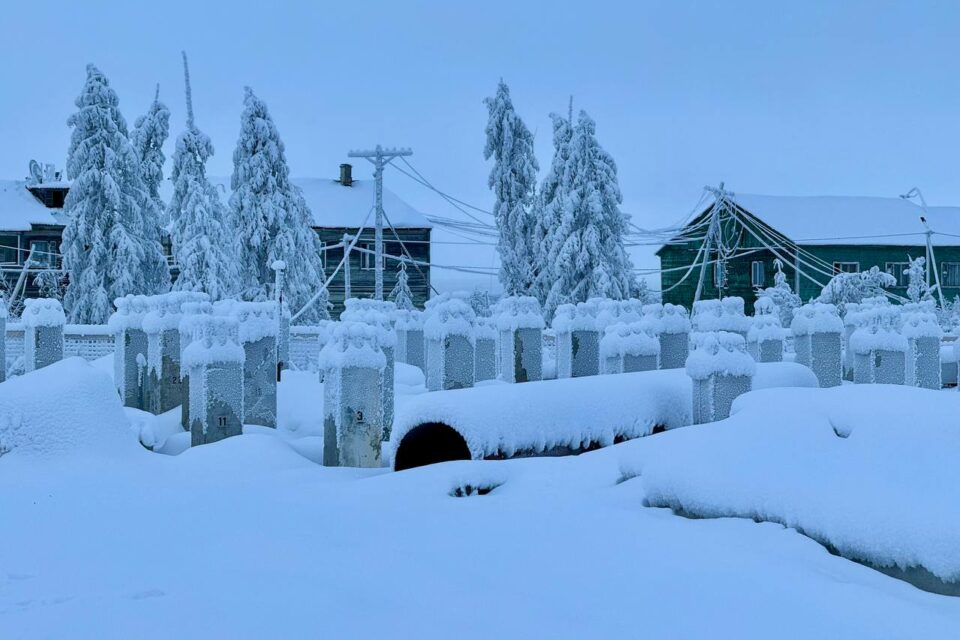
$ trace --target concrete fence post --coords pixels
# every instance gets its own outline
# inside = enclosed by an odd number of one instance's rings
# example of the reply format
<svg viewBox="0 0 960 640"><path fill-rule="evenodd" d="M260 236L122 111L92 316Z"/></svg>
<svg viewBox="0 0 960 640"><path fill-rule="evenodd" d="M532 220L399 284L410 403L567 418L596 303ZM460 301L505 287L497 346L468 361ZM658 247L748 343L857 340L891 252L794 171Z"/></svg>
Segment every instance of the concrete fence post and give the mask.
<svg viewBox="0 0 960 640"><path fill-rule="evenodd" d="M890 306L869 309L866 313L865 323L851 335L850 342L855 354L854 382L860 384L895 384L902 385L906 383L908 343L907 339L899 331L899 313Z"/></svg>
<svg viewBox="0 0 960 640"><path fill-rule="evenodd" d="M639 321L630 323L618 323L607 327L600 343L600 353L604 368L603 373L607 374L626 373L658 369L660 346L659 339L650 333L651 322Z"/></svg>
<svg viewBox="0 0 960 640"><path fill-rule="evenodd" d="M501 372L501 380L512 383L516 383L543 380L542 365L543 355L542 348L545 323L539 303L536 298L528 296L506 297L498 303L495 311L495 322L499 333Z"/></svg>
<svg viewBox="0 0 960 640"><path fill-rule="evenodd" d="M429 311L424 326L424 336L427 343L426 383L429 391L465 388L472 387L475 381L475 315L469 304L462 299L451 297L433 306Z"/></svg>
<svg viewBox="0 0 960 640"><path fill-rule="evenodd" d="M729 417L732 404L736 397L751 390L756 363L746 352L743 336L727 332L693 333L690 339L694 346L686 362L686 370L693 383L693 424L700 424L722 420Z"/></svg>
<svg viewBox="0 0 960 640"><path fill-rule="evenodd" d="M24 307L21 318L24 329L24 371L28 372L36 370L62 360L64 356L64 326L66 321L61 303L55 299L40 298L24 300Z"/></svg>
<svg viewBox="0 0 960 640"><path fill-rule="evenodd" d="M844 331L844 325L838 314L835 306L831 304L809 303L796 310L791 325L797 362L810 368L817 378L821 388L839 386L842 382L842 338Z"/></svg>
<svg viewBox="0 0 960 640"><path fill-rule="evenodd" d="M190 431L190 414L189 410L190 394L189 370L183 364L183 352L192 342L196 323L203 322L203 318L212 314L212 305L206 295L193 293L186 297L180 306L181 318L178 328L180 351L180 369L182 396L181 401L181 426L185 431Z"/></svg>
<svg viewBox="0 0 960 640"><path fill-rule="evenodd" d="M207 444L241 434L244 421L244 383L243 379L244 351L238 341L238 323L233 317L208 315L196 315L191 320L193 332L191 342L183 351L181 365L188 371L190 388L188 412L192 446Z"/></svg>

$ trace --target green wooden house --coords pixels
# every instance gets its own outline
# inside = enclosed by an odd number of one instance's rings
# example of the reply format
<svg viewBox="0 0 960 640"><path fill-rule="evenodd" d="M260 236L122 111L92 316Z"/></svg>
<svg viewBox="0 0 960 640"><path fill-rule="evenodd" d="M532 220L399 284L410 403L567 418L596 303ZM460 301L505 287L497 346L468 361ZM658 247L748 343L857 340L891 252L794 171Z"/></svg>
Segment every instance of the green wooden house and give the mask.
<svg viewBox="0 0 960 640"><path fill-rule="evenodd" d="M866 271L874 266L895 276L898 285L889 292L905 297L909 259L927 256L928 237L933 255L929 277L932 286L939 277L944 297L949 300L960 294L960 207L930 207L926 209L901 198L861 197L796 197L735 194L729 206L716 211L715 242L711 243L703 275L701 297L742 296L751 312L757 289L773 286L776 259L780 260L788 282L805 302L817 296L834 273ZM661 288L664 302L692 306L707 248L705 240L717 203L713 203L693 217L676 236L657 251L661 267Z"/></svg>
<svg viewBox="0 0 960 640"><path fill-rule="evenodd" d="M40 182L20 180L0 181L0 270L11 289L19 278L30 250L34 250L34 266L27 272L25 297L37 297L36 275L45 269L60 269L59 247L66 220L62 207L70 184L59 180ZM294 184L300 188L313 217L313 227L322 242L325 273L331 274L343 258L343 248L324 249L342 242L344 235L355 236L360 232L356 248L370 250L374 249L374 180L354 180L351 165L343 164L338 179L310 178L293 178ZM409 256L419 264L407 266L408 282L416 305L422 309L430 293L431 225L425 216L385 187L383 191L384 210L392 228L384 224L384 295L388 295L396 282L399 258ZM372 297L374 293L375 267L374 256L364 251L352 251L350 257L351 296L356 297ZM329 286L333 318L342 311L345 289L345 270L341 268ZM230 178L211 178L225 203L229 197ZM169 200L172 185L166 180L162 197ZM176 278L177 266L170 256L172 276Z"/></svg>

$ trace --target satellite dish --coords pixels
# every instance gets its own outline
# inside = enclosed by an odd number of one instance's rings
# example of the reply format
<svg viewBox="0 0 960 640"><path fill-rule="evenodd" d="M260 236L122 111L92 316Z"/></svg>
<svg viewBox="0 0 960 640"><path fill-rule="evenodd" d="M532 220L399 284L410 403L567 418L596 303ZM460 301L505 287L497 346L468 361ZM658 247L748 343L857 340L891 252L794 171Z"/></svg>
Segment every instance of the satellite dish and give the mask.
<svg viewBox="0 0 960 640"><path fill-rule="evenodd" d="M38 184L43 182L43 172L41 167L39 163L35 160L31 160L29 164L29 168L30 174L33 180L34 184Z"/></svg>

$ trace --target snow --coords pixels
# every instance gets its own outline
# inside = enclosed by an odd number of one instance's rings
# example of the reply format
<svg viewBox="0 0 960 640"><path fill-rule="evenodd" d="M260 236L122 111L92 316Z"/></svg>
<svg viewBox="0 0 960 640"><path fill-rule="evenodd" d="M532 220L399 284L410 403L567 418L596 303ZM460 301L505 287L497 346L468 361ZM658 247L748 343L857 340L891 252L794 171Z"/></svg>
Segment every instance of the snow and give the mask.
<svg viewBox="0 0 960 640"><path fill-rule="evenodd" d="M431 340L443 340L448 336L458 335L466 337L472 343L474 339L475 314L470 306L463 298L451 297L442 302L428 308L424 325L424 338Z"/></svg>
<svg viewBox="0 0 960 640"><path fill-rule="evenodd" d="M575 331L597 331L597 324L593 307L588 303L581 302L575 305L567 303L559 305L556 309L552 325L552 327L555 331L567 333Z"/></svg>
<svg viewBox="0 0 960 640"><path fill-rule="evenodd" d="M908 352L909 346L906 337L898 331L899 311L888 306L869 309L862 309L857 312L861 317L861 323L858 329L854 331L849 340L849 346L856 354L868 354L876 350L885 350L903 352Z"/></svg>
<svg viewBox="0 0 960 640"><path fill-rule="evenodd" d="M960 395L899 386L851 385L826 389L773 389L747 394L736 399L730 419L665 435L625 464L641 476L649 504L679 509L696 517L741 517L781 523L836 548L844 556L888 567L921 567L946 581L960 580L960 515L956 507L956 487L960 485L960 469L955 460L960 440L955 418L960 408Z"/></svg>
<svg viewBox="0 0 960 640"><path fill-rule="evenodd" d="M529 296L509 296L501 299L497 304L493 311L496 318L496 327L502 331L516 331L520 329L543 329L545 325L540 305L536 298Z"/></svg>
<svg viewBox="0 0 960 640"><path fill-rule="evenodd" d="M926 592L834 555L795 530L742 518L691 520L645 505L651 481L691 477L690 492L732 485L771 495L769 505L798 500L805 517L815 503L835 504L851 491L879 487L846 523L862 537L874 536L874 522L896 523L905 511L933 517L933 499L918 502L912 489L931 477L910 478L916 468L951 481L930 486L942 495L956 486L956 464L923 470L929 430L902 429L906 408L924 404L893 398L889 430L906 448L866 467L857 457L861 426L871 427L871 412L846 440L836 439L838 454L824 462L804 448L795 462L792 448L829 428L809 399L787 405L791 439L775 438L786 429L769 419L772 400L756 391L739 398L738 407L755 398L751 433L716 450L734 420L643 438L576 457L456 462L402 472L320 467L321 448L322 386L314 374L286 371L279 387L278 430L246 427L243 435L167 457L142 449L133 433L117 433L117 455L96 457L105 440L84 439L54 460L19 454L0 455L0 637L166 638L327 636L332 637L508 638L513 637L592 638L647 636L654 638L954 638L960 618L960 601ZM108 377L74 359L20 378L49 382L58 395L73 403L79 394L61 392L68 384L87 389L99 375L104 402L60 411L63 436L106 436L120 408ZM759 365L753 387L772 377L811 372L797 364ZM593 378L604 383L663 372L685 387L675 393L689 402L689 378L677 370ZM914 527L909 544L935 539L949 525L950 502L931 533ZM458 498L468 487L495 488L487 495ZM161 448L182 449L183 433L174 433ZM39 404L45 394L27 394L46 415L58 409ZM856 408L838 400L832 411L854 415ZM941 461L957 448L952 442L932 461ZM547 383L485 387L505 391ZM7 392L9 382L0 384L0 398L25 394ZM398 405L426 397L400 394ZM414 373L397 364L398 380ZM959 396L924 392L947 401Z"/></svg>
<svg viewBox="0 0 960 640"><path fill-rule="evenodd" d="M931 238L933 245L955 245L955 239L943 234L960 234L960 207L928 207L926 211L911 201L899 198L848 196L779 196L738 194L733 198L738 205L796 243L803 245L894 245L923 246L925 242L925 230L919 218L925 214L930 227L941 233L934 234Z"/></svg>
<svg viewBox="0 0 960 640"><path fill-rule="evenodd" d="M279 331L279 322L276 314L278 303L274 302L236 302L230 309L230 314L238 323L238 337L241 343L252 343L268 337L277 338Z"/></svg>
<svg viewBox="0 0 960 640"><path fill-rule="evenodd" d="M21 317L21 323L26 328L34 328L43 326L47 327L64 326L66 321L62 305L55 299L36 298L32 299L29 298L24 300L24 307Z"/></svg>
<svg viewBox="0 0 960 640"><path fill-rule="evenodd" d="M756 361L745 351L745 341L742 336L729 332L718 331L706 333L691 333L692 349L686 363L686 373L695 380L704 380L713 375L744 376L753 376L756 371Z"/></svg>
<svg viewBox="0 0 960 640"><path fill-rule="evenodd" d="M26 231L31 229L32 225L65 225L65 219L62 209L49 209L34 196L27 188L27 182L23 180L0 180L0 212L2 212L2 222L0 226L3 230L16 231Z"/></svg>
<svg viewBox="0 0 960 640"><path fill-rule="evenodd" d="M382 370L387 366L386 358L381 348L383 344L381 341L386 333L380 327L360 322L343 321L333 324L331 337L321 349L319 365L322 369L357 367L378 369Z"/></svg>
<svg viewBox="0 0 960 640"><path fill-rule="evenodd" d="M688 317L686 309L682 306L667 303L661 306L654 316L655 320L655 329L657 333L673 334L684 333L689 333L691 330L691 323ZM644 310L645 316L647 313L647 308L645 305Z"/></svg>
<svg viewBox="0 0 960 640"><path fill-rule="evenodd" d="M128 427L119 398L110 377L80 358L74 356L21 376L15 376L0 385L0 465L15 457L54 457L83 454L100 456L135 451L138 446Z"/></svg>
<svg viewBox="0 0 960 640"><path fill-rule="evenodd" d="M832 304L816 303L810 303L802 306L795 311L791 327L794 336L811 335L818 333L844 333L844 323L838 314L836 306Z"/></svg>
<svg viewBox="0 0 960 640"><path fill-rule="evenodd" d="M621 322L607 327L603 337L600 342L600 358L605 358L629 355L641 356L648 355L658 355L660 351L660 345L659 340L648 332L646 323L640 322L625 323Z"/></svg>
<svg viewBox="0 0 960 640"><path fill-rule="evenodd" d="M727 297L719 300L699 300L694 305L692 324L695 331L703 332L714 331L737 332L745 335L749 330L752 320L744 315L744 300L739 297Z"/></svg>
<svg viewBox="0 0 960 640"><path fill-rule="evenodd" d="M234 318L222 316L206 315L189 317L193 331L192 340L183 350L181 360L181 370L184 374L196 367L204 367L219 362L238 362L243 363L245 359L244 349L238 343L238 323Z"/></svg>

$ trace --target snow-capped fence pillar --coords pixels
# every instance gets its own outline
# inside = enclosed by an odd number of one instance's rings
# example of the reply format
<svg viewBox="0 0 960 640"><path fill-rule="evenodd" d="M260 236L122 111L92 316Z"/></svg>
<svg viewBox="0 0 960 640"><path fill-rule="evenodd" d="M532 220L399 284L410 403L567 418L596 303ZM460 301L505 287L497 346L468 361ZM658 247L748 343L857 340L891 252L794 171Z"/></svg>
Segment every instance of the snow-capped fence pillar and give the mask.
<svg viewBox="0 0 960 640"><path fill-rule="evenodd" d="M62 360L64 355L64 333L65 317L61 303L55 299L25 299L21 320L24 327L24 371L28 372L36 370Z"/></svg>
<svg viewBox="0 0 960 640"><path fill-rule="evenodd" d="M246 423L276 428L277 422L277 342L279 330L279 324L277 316L277 304L273 302L239 302L231 307L231 314L238 324L238 339L245 353L244 370L244 418Z"/></svg>
<svg viewBox="0 0 960 640"><path fill-rule="evenodd" d="M474 328L475 338L475 371L474 375L476 383L497 378L497 329L491 318L483 317L477 317Z"/></svg>
<svg viewBox="0 0 960 640"><path fill-rule="evenodd" d="M661 306L648 305L644 307L644 317L649 318L660 343L660 369L675 369L684 367L689 355L689 350L691 323L684 307L668 303Z"/></svg>
<svg viewBox="0 0 960 640"><path fill-rule="evenodd" d="M693 382L693 424L700 424L722 420L729 417L731 406L736 397L751 390L756 363L746 352L743 336L727 332L693 333L692 340L694 345L686 364L686 370Z"/></svg>
<svg viewBox="0 0 960 640"><path fill-rule="evenodd" d="M215 442L231 436L240 435L244 421L244 382L243 378L244 352L238 341L238 323L234 318L226 316L200 315L192 320L193 335L190 343L183 351L181 365L188 372L190 389L189 396L189 421L192 447Z"/></svg>
<svg viewBox="0 0 960 640"><path fill-rule="evenodd" d="M557 377L561 378L597 375L599 371L599 332L596 327L593 306L588 303L578 303L577 305L569 304L558 305L552 325L557 335Z"/></svg>
<svg viewBox="0 0 960 640"><path fill-rule="evenodd" d="M943 333L934 313L917 312L908 314L904 318L902 332L908 342L908 348L906 366L906 382L911 385L923 388L938 389L942 388L940 354L940 345Z"/></svg>
<svg viewBox="0 0 960 640"><path fill-rule="evenodd" d="M395 357L397 361L415 366L423 370L425 366L425 350L423 332L423 313L418 310L408 310L398 309L394 315L394 323L397 343Z"/></svg>
<svg viewBox="0 0 960 640"><path fill-rule="evenodd" d="M828 387L839 386L842 382L842 338L844 326L833 304L809 303L796 310L791 325L797 362L810 368L817 377L820 387Z"/></svg>
<svg viewBox="0 0 960 640"><path fill-rule="evenodd" d="M542 380L542 352L544 321L538 300L529 296L503 298L498 304L496 311L496 325L499 332L501 372L501 379L507 382L516 383Z"/></svg>
<svg viewBox="0 0 960 640"><path fill-rule="evenodd" d="M271 265L271 269L275 271L274 297L277 308L275 315L277 319L278 329L276 340L277 380L279 381L281 371L289 368L290 355L289 354L291 313L285 302L284 293L286 263L282 260L276 260Z"/></svg>
<svg viewBox="0 0 960 640"><path fill-rule="evenodd" d="M768 297L760 297L755 304L755 313L752 326L748 332L747 341L747 349L751 356L759 362L778 362L783 360L783 348L786 331L781 325L779 309L775 303Z"/></svg>
<svg viewBox="0 0 960 640"><path fill-rule="evenodd" d="M381 446L386 428L383 409L383 388L386 358L379 344L382 332L378 327L366 323L346 321L338 323L333 329L331 337L320 353L320 367L324 372L324 439L323 462L324 466L381 467Z"/></svg>
<svg viewBox="0 0 960 640"><path fill-rule="evenodd" d="M181 306L183 302L192 299L192 293L173 292L152 297L148 301L149 309L142 319L142 327L147 337L147 364L145 384L145 410L155 414L163 413L183 404L183 384L180 368L180 358L181 350L179 326L182 317Z"/></svg>
<svg viewBox="0 0 960 640"><path fill-rule="evenodd" d="M854 354L853 350L850 346L850 339L861 321L860 303L846 303L843 318L844 327L843 340L843 376L844 380L853 381L854 363Z"/></svg>
<svg viewBox="0 0 960 640"><path fill-rule="evenodd" d="M459 298L452 297L435 305L430 309L424 327L424 336L427 343L426 358L426 382L428 391L455 389L473 387L475 380L475 343L474 330L475 314L467 302Z"/></svg>
<svg viewBox="0 0 960 640"><path fill-rule="evenodd" d="M660 350L659 340L649 332L650 322L639 321L628 324L618 323L607 327L600 344L601 360L604 364L603 374L627 373L657 369Z"/></svg>
<svg viewBox="0 0 960 640"><path fill-rule="evenodd" d="M381 388L383 412L384 438L389 440L394 414L394 390L396 335L392 320L397 311L395 303L388 301L379 301L372 299L362 299L355 298L345 300L345 308L340 317L341 321L354 322L362 322L375 327L379 333L377 338L379 347L383 353L386 362L383 374L383 384Z"/></svg>
<svg viewBox="0 0 960 640"><path fill-rule="evenodd" d="M692 318L693 331L704 332L722 331L737 334L746 339L752 322L744 313L744 300L739 297L727 297L720 300L702 300L695 303Z"/></svg>
<svg viewBox="0 0 960 640"><path fill-rule="evenodd" d="M884 307L878 307L866 311L868 317L861 327L856 330L851 337L850 342L855 354L854 382L860 384L895 384L902 385L906 383L907 357L909 346L907 339L898 331L899 315L895 309Z"/></svg>
<svg viewBox="0 0 960 640"><path fill-rule="evenodd" d="M127 295L114 301L116 310L108 320L108 325L114 336L115 347L114 354L114 381L124 406L146 410L146 371L148 347L148 337L142 326L143 319L149 309L146 296Z"/></svg>
<svg viewBox="0 0 960 640"><path fill-rule="evenodd" d="M189 372L183 364L183 351L189 346L193 339L195 325L205 317L212 313L212 306L206 294L190 293L187 298L188 302L182 302L180 306L181 318L178 327L180 351L180 369L182 396L181 401L181 425L184 430L189 431L190 427L189 397L190 393Z"/></svg>

